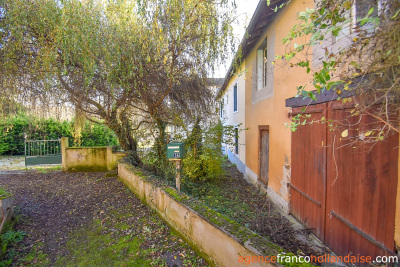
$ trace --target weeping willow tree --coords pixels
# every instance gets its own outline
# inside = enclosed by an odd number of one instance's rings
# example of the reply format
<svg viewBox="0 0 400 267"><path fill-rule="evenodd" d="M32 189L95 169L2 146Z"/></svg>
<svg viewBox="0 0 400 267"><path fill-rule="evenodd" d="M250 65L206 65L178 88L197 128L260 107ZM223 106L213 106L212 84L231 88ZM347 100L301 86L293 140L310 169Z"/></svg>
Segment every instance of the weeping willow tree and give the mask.
<svg viewBox="0 0 400 267"><path fill-rule="evenodd" d="M227 44L233 41L231 23L235 8L226 0L183 1L179 0L131 0L108 1L94 0L39 0L35 1L21 0L0 0L1 11L0 30L0 79L12 89L21 92L27 91L38 96L44 93L52 93L54 97L63 97L72 103L91 120L104 123L115 132L122 147L126 150L137 151L137 138L135 134L139 129L148 128L158 129L158 134L162 137L165 124L175 121L177 117L188 119L202 115L208 110L212 95L206 85L207 74L217 64L223 62L230 51Z"/></svg>
<svg viewBox="0 0 400 267"><path fill-rule="evenodd" d="M75 109L75 113L73 129L72 133L74 141L74 146L76 147L80 147L82 144L82 131L85 126L85 122L86 122L84 115L80 109Z"/></svg>

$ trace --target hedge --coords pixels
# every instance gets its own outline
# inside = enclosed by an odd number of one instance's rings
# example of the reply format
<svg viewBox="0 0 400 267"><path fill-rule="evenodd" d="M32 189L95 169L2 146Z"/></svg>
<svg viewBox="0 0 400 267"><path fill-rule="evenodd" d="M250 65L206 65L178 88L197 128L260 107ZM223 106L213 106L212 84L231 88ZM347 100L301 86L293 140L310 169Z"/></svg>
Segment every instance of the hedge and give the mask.
<svg viewBox="0 0 400 267"><path fill-rule="evenodd" d="M19 115L0 121L0 155L24 155L24 140L51 140L58 139L62 137L69 137L71 141L73 141L74 121L64 120L65 121L60 121L52 119L40 119L23 115ZM93 123L86 121L82 131L81 146L115 146L119 144L115 135L110 129L103 125Z"/></svg>

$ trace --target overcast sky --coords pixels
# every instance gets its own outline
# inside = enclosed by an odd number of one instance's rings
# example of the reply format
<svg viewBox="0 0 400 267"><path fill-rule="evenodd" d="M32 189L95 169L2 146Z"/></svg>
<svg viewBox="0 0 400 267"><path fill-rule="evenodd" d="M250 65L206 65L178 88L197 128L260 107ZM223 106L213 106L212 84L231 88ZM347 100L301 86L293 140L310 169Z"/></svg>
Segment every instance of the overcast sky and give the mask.
<svg viewBox="0 0 400 267"><path fill-rule="evenodd" d="M245 30L249 23L253 15L258 4L259 0L236 0L237 8L238 19L237 23L233 24L234 30L234 34L238 41L236 42L239 44L245 32ZM224 66L222 65L217 68L214 75L215 78L224 78L229 67L231 63L233 56L227 60Z"/></svg>

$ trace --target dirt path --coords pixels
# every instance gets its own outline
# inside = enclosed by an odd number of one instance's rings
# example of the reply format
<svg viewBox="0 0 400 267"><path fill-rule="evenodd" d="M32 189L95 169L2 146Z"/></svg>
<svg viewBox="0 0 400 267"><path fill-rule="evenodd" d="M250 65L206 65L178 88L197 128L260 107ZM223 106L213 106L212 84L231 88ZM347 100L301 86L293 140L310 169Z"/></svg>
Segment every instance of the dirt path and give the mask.
<svg viewBox="0 0 400 267"><path fill-rule="evenodd" d="M73 265L92 266L96 265L119 266L144 266L149 265L162 266L201 266L208 265L155 214L145 206L120 182L114 177L105 177L105 173L64 173L60 171L53 171L45 174L32 171L9 171L0 173L0 186L15 194L15 202L20 219L15 229L26 233L25 239L13 249L16 251L12 265L23 265L27 264L68 266Z"/></svg>

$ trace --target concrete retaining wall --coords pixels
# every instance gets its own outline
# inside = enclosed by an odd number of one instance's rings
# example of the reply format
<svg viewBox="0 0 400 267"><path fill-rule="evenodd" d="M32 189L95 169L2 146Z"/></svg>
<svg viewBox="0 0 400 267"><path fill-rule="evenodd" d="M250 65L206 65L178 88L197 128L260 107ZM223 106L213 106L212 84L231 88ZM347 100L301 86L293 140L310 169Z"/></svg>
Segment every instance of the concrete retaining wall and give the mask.
<svg viewBox="0 0 400 267"><path fill-rule="evenodd" d="M125 156L126 154L122 152L112 152L112 147L68 147L68 138L64 137L61 139L62 159L62 170L75 172L82 171L105 171L115 169L117 168L117 161L121 158Z"/></svg>
<svg viewBox="0 0 400 267"><path fill-rule="evenodd" d="M118 174L120 178L131 190L137 196L145 203L154 210L173 228L179 233L211 264L217 266L246 266L244 262L239 262L240 257L248 257L271 256L276 256L280 248L246 228L241 228L234 224L237 233L252 233L237 237L226 231L209 222L202 216L194 210L180 203L163 189L155 186L150 182L143 179L138 171L131 166L126 164L118 164ZM252 261L251 266L275 266L269 263L261 262L253 263ZM174 189L168 188L169 192L171 189L176 195L177 193ZM254 244L257 244L257 248L255 248ZM262 246L262 250L257 249Z"/></svg>
<svg viewBox="0 0 400 267"><path fill-rule="evenodd" d="M9 197L5 197L7 198L0 199L0 222L2 221L6 214L8 209L11 209L12 212L13 204L13 197L11 196Z"/></svg>
<svg viewBox="0 0 400 267"><path fill-rule="evenodd" d="M0 234L2 233L4 229L5 223L11 220L13 216L13 200L12 196L7 196L9 197L1 198L0 199ZM0 253L0 260L4 256L1 250ZM1 239L0 241L0 246L1 244Z"/></svg>

